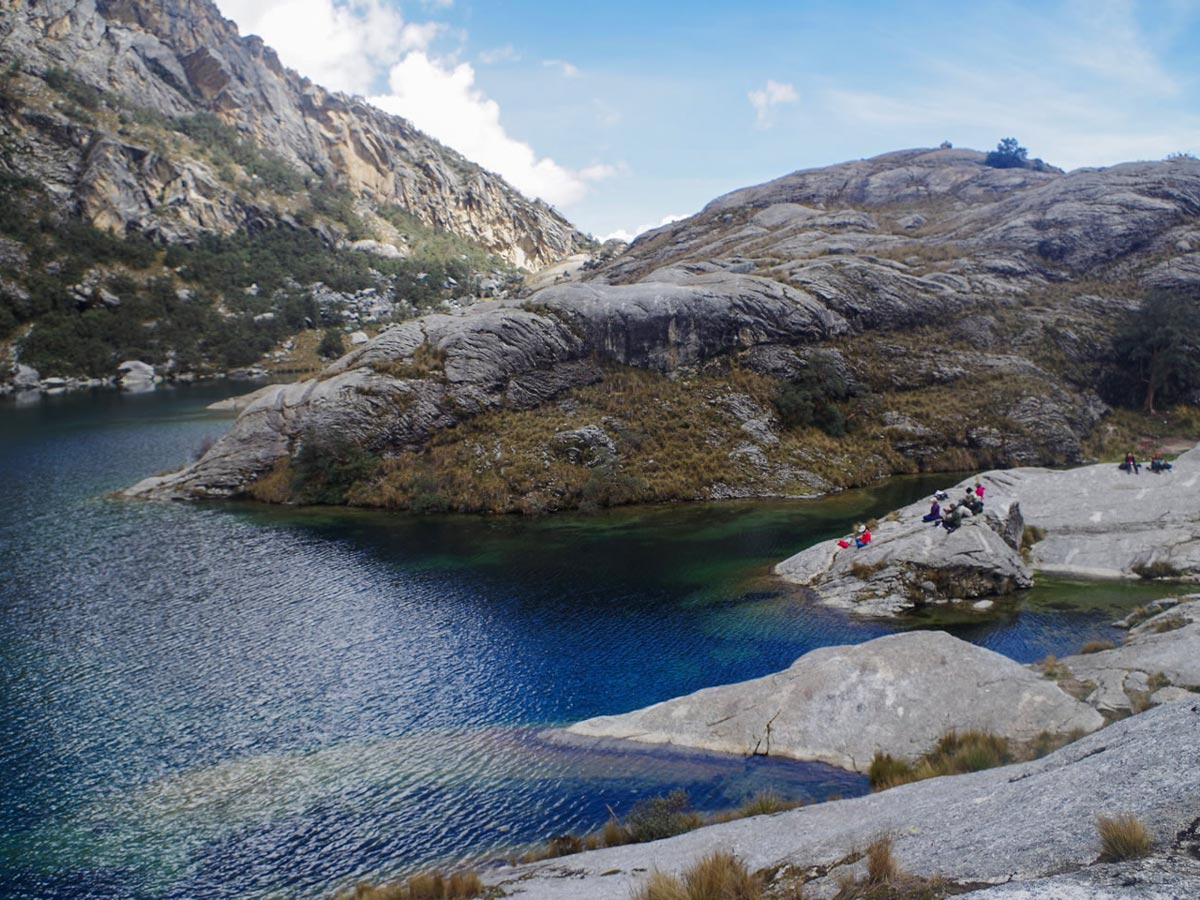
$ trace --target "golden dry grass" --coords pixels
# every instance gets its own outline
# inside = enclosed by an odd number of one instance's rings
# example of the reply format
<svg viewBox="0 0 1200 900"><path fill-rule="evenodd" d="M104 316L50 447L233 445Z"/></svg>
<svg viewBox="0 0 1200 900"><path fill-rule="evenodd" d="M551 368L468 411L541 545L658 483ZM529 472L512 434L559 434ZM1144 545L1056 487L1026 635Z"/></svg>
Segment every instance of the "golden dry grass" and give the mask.
<svg viewBox="0 0 1200 900"><path fill-rule="evenodd" d="M1153 839L1145 825L1134 815L1125 813L1110 817L1102 815L1097 816L1096 824L1101 846L1100 862L1113 862L1143 857L1149 854L1153 848Z"/></svg>
<svg viewBox="0 0 1200 900"><path fill-rule="evenodd" d="M488 411L437 434L424 450L400 453L385 461L379 477L351 493L351 503L392 508L478 512L549 512L561 509L612 506L635 502L663 502L709 498L715 486L728 484L774 491L780 487L751 462L733 453L747 438L726 402L731 393L746 395L769 412L776 382L733 366L717 373L674 379L646 370L619 368L606 371L601 382L574 390L534 410L499 409ZM778 445L764 449L770 464L811 471L839 488L871 482L908 466L880 436L858 435L835 439L813 428L784 432ZM590 467L569 460L553 443L556 433L600 422L617 447L615 461ZM801 482L784 488L807 495L813 488Z"/></svg>
<svg viewBox="0 0 1200 900"><path fill-rule="evenodd" d="M762 884L759 878L749 872L741 860L728 851L714 851L693 864L680 876L656 871L651 873L647 880L632 896L633 900L759 900L762 895Z"/></svg>
<svg viewBox="0 0 1200 900"><path fill-rule="evenodd" d="M485 896L485 889L479 875L473 871L461 871L445 875L437 871L415 874L403 880L380 885L364 882L357 884L352 890L340 892L334 900L469 900Z"/></svg>

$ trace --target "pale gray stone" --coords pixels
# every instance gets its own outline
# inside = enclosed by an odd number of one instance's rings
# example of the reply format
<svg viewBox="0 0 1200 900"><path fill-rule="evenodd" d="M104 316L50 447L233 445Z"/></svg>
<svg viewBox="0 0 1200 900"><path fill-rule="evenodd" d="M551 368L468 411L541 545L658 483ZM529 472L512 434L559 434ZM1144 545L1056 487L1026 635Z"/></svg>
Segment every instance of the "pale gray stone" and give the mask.
<svg viewBox="0 0 1200 900"><path fill-rule="evenodd" d="M981 729L1024 742L1044 731L1058 733L1099 728L1103 720L1097 713L1060 690L1057 685L1001 655L940 632L917 631L887 636L858 645L821 648L802 656L788 669L759 679L707 689L626 714L592 718L566 728L568 734L677 745L744 754L766 754L820 761L865 772L877 750L910 760L931 749L948 730Z"/></svg>

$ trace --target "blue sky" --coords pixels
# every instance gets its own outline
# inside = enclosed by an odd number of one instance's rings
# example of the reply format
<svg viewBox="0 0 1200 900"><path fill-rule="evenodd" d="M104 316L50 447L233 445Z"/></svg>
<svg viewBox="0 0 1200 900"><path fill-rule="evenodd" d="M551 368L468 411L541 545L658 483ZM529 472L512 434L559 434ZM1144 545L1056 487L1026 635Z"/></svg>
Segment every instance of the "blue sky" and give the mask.
<svg viewBox="0 0 1200 900"><path fill-rule="evenodd" d="M1002 136L1015 135L1032 155L1067 169L1200 151L1200 0L1060 0L1056 2L727 2L586 4L455 0L216 0L223 13L276 48L285 64L330 87L365 96L551 203L584 230L600 237L633 233L694 211L724 192L805 168L948 140L959 146L990 150Z"/></svg>

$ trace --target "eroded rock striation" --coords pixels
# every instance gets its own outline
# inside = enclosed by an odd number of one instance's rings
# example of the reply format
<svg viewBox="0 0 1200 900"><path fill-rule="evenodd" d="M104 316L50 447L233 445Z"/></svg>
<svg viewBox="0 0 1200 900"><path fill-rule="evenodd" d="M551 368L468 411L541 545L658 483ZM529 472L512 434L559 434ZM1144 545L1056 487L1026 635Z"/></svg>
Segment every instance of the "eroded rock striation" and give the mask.
<svg viewBox="0 0 1200 900"><path fill-rule="evenodd" d="M918 631L882 637L862 644L817 649L801 657L788 669L759 679L707 689L626 714L593 718L567 727L567 734L677 745L744 754L770 754L819 761L865 773L878 750L910 761L929 751L948 730L980 729L1024 743L1044 732L1092 731L1104 724L1101 716L1045 679L1001 655L937 631Z"/></svg>
<svg viewBox="0 0 1200 900"><path fill-rule="evenodd" d="M1200 791L1200 701L1169 704L1118 722L1040 760L966 775L931 779L863 797L716 825L663 841L602 850L491 874L487 879L535 900L626 898L651 870L679 871L713 850L733 851L754 871L769 870L780 883L799 878L806 897L831 897L838 877L862 872L861 850L881 833L893 836L896 860L906 871L984 888L988 883L1007 886L985 890L982 897L1073 897L1088 884L1098 887L1094 896L1190 898L1200 889L1200 866L1196 854ZM1157 849L1152 859L1110 866L1096 866L1100 851L1095 816L1130 813L1148 825Z"/></svg>
<svg viewBox="0 0 1200 900"><path fill-rule="evenodd" d="M170 241L195 238L200 233L256 230L289 220L254 192L233 185L211 164L169 136L174 119L210 112L260 148L265 148L312 182L332 179L376 205L395 204L429 226L458 234L522 266L536 269L577 251L583 236L543 202L526 199L503 180L418 131L410 123L344 94L330 92L283 66L275 52L256 36L242 36L209 0L51 0L47 2L9 0L0 19L0 54L25 74L43 77L49 71L69 72L75 83L108 95L122 116L119 123L68 104L43 103L45 90L5 95L0 123L7 165L45 185L68 208L107 231L152 234ZM164 134L152 139L134 123L161 121Z"/></svg>

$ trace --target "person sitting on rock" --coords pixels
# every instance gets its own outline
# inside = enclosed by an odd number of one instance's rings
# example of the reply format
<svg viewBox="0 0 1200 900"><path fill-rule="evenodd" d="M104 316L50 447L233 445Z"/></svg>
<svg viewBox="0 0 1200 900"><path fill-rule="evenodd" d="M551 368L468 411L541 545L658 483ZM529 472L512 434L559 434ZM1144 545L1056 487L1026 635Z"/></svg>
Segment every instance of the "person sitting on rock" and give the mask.
<svg viewBox="0 0 1200 900"><path fill-rule="evenodd" d="M932 500L929 513L923 517L922 522L933 522L935 527L941 523L941 508L936 495Z"/></svg>
<svg viewBox="0 0 1200 900"><path fill-rule="evenodd" d="M864 526L859 526L858 533L855 542L857 548L862 548L868 545L872 539L872 535L869 529Z"/></svg>
<svg viewBox="0 0 1200 900"><path fill-rule="evenodd" d="M1124 463L1119 467L1123 470L1131 474L1140 474L1139 470L1140 466L1133 451L1130 451L1126 454Z"/></svg>
<svg viewBox="0 0 1200 900"><path fill-rule="evenodd" d="M976 481L974 487L974 493L981 502L984 498L985 488L980 481Z"/></svg>
<svg viewBox="0 0 1200 900"><path fill-rule="evenodd" d="M1164 460L1160 451L1156 451L1151 458L1150 467L1151 471L1160 475L1163 471L1168 471L1172 468L1172 464Z"/></svg>
<svg viewBox="0 0 1200 900"><path fill-rule="evenodd" d="M942 526L947 532L951 532L960 527L963 516L962 508L957 504L951 502L944 513Z"/></svg>
<svg viewBox="0 0 1200 900"><path fill-rule="evenodd" d="M965 504L970 511L972 515L978 515L982 514L984 507L983 501L977 497L972 497Z"/></svg>

